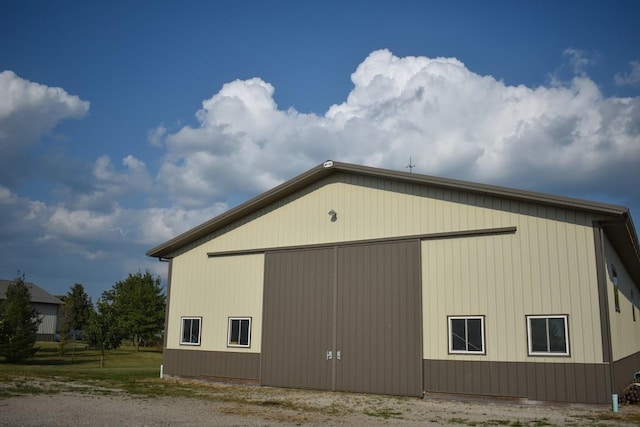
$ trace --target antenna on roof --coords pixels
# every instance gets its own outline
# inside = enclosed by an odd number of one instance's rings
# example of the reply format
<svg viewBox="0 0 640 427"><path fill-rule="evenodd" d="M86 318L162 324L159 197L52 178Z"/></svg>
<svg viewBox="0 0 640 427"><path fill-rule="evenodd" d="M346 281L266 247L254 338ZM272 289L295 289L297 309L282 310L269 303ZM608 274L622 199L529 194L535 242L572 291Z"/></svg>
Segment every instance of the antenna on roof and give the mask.
<svg viewBox="0 0 640 427"><path fill-rule="evenodd" d="M412 170L415 166L416 165L412 163L412 159L410 155L410 160L408 165L406 165L406 168L408 168L410 173L412 173Z"/></svg>

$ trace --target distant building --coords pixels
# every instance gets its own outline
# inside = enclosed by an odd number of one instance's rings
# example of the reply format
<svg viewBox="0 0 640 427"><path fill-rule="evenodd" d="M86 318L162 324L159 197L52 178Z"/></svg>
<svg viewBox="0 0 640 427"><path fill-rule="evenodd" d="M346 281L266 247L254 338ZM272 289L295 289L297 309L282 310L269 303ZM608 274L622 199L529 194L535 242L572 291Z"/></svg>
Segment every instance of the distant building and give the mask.
<svg viewBox="0 0 640 427"><path fill-rule="evenodd" d="M61 300L50 294L33 283L25 282L25 285L29 288L31 296L31 304L40 314L42 321L38 329L37 341L53 341L58 325L58 319L61 306L64 304ZM7 287L14 281L0 279L0 300L4 300L6 296Z"/></svg>
<svg viewBox="0 0 640 427"><path fill-rule="evenodd" d="M169 375L243 381L271 386L418 396L425 392L505 396L544 401L604 403L632 381L635 372L640 370L640 244L628 209L622 206L329 161L148 251L147 255L170 261L163 373Z"/></svg>

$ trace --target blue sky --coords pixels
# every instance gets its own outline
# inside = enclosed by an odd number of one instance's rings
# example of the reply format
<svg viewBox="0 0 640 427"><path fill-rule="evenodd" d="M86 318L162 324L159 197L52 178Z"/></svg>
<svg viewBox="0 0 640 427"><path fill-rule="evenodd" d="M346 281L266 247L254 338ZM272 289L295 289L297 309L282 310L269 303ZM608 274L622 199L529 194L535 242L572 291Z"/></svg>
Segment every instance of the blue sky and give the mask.
<svg viewBox="0 0 640 427"><path fill-rule="evenodd" d="M167 265L145 257L144 251L328 159L403 170L411 155L417 172L627 205L636 219L640 208L640 16L639 2L540 1L458 2L454 1L400 1L355 2L251 1L223 2L1 2L0 12L0 278L13 279L18 271L54 294L65 294L74 283L82 283L94 298L131 272L148 269L165 277Z"/></svg>

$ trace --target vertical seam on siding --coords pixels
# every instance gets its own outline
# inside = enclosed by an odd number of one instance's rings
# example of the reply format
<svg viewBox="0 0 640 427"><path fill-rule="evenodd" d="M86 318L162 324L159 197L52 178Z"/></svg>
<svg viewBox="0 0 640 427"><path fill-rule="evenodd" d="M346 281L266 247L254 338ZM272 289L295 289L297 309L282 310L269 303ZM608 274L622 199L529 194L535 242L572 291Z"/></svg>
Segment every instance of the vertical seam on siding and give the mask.
<svg viewBox="0 0 640 427"><path fill-rule="evenodd" d="M332 366L331 373L331 390L336 391L337 362L337 304L338 294L337 290L338 282L338 246L333 246L333 269L332 300L333 307L332 314L332 347L334 354L334 356L331 361Z"/></svg>
<svg viewBox="0 0 640 427"><path fill-rule="evenodd" d="M418 299L419 303L418 316L418 323L420 331L419 338L419 371L422 396L423 398L425 394L424 361L424 350L423 346L424 340L423 305L423 285L422 281L423 275L422 248L422 244L420 240L417 240L416 243L418 247L417 250L418 275L417 279L418 283L418 293L419 291Z"/></svg>

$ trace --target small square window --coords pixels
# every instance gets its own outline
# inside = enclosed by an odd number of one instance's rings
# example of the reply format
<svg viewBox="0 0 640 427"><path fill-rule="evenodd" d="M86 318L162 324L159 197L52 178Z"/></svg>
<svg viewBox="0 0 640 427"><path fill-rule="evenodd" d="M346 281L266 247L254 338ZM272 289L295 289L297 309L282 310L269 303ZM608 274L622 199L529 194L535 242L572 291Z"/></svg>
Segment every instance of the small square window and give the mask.
<svg viewBox="0 0 640 427"><path fill-rule="evenodd" d="M531 356L541 355L546 356L569 356L569 351L567 315L559 315L557 316L527 316L528 340L528 354Z"/></svg>
<svg viewBox="0 0 640 427"><path fill-rule="evenodd" d="M180 344L187 345L200 345L201 331L201 317L182 317L182 328Z"/></svg>
<svg viewBox="0 0 640 427"><path fill-rule="evenodd" d="M484 343L484 316L448 316L449 332L449 353L462 353L485 354Z"/></svg>
<svg viewBox="0 0 640 427"><path fill-rule="evenodd" d="M245 318L229 318L228 331L228 347L250 347L251 333L251 320L250 316Z"/></svg>

